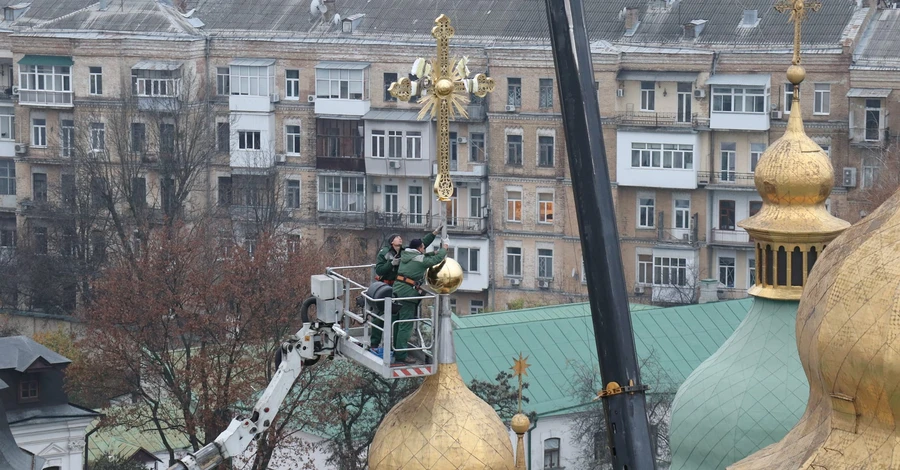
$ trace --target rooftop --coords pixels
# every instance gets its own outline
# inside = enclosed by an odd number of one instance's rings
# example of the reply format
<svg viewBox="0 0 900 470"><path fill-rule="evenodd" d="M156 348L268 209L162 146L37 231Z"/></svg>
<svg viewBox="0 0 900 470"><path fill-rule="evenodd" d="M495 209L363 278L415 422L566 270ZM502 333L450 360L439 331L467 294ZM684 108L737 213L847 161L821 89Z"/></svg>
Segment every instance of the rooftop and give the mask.
<svg viewBox="0 0 900 470"><path fill-rule="evenodd" d="M34 341L24 336L0 337L0 370L14 369L19 372L24 372L33 364L37 361L42 360L50 365L66 365L70 363L70 360Z"/></svg>

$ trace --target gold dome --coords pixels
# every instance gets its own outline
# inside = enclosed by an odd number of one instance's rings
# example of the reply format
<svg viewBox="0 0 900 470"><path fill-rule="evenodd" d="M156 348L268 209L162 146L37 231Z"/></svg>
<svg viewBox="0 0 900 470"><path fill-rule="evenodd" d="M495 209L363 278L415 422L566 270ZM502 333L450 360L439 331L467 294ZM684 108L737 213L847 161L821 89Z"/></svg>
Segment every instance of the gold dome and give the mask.
<svg viewBox="0 0 900 470"><path fill-rule="evenodd" d="M810 384L810 397L805 415L783 440L736 464L734 469L823 469L900 468L900 321L900 235L900 191L878 209L833 241L811 276L800 303L797 320L798 349Z"/></svg>
<svg viewBox="0 0 900 470"><path fill-rule="evenodd" d="M459 374L457 363L440 364L437 374L426 378L421 388L395 406L385 417L378 429L369 450L369 470L471 469L486 470L514 470L513 454L511 441L506 428L492 407L479 398L467 388Z"/></svg>
<svg viewBox="0 0 900 470"><path fill-rule="evenodd" d="M425 285L431 291L438 294L450 294L456 291L460 286L463 280L464 274L462 269L458 262L451 258L446 258L438 264L427 269L425 276Z"/></svg>

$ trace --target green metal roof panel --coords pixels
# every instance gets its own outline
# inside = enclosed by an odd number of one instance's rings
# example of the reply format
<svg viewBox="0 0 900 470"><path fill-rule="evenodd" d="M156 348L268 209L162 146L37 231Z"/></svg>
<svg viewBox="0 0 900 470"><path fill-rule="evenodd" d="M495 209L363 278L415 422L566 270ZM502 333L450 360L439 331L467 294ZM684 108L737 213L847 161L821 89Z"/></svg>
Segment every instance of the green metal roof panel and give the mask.
<svg viewBox="0 0 900 470"><path fill-rule="evenodd" d="M39 55L26 55L17 62L21 65L31 65L54 66L72 66L74 63L71 56L61 56Z"/></svg>

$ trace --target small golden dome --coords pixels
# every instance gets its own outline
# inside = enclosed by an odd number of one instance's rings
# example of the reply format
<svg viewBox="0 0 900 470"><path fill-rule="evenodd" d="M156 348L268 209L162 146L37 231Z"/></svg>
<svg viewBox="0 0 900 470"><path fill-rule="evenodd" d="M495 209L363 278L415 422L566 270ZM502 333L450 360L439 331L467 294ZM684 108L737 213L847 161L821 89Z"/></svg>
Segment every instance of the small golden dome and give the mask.
<svg viewBox="0 0 900 470"><path fill-rule="evenodd" d="M460 286L463 280L464 274L462 269L458 262L451 258L446 258L438 264L427 269L425 276L425 283L427 288L434 293L443 294L450 294L456 291Z"/></svg>
<svg viewBox="0 0 900 470"><path fill-rule="evenodd" d="M378 429L369 450L369 470L471 469L486 470L513 470L514 466L512 444L506 428L492 407L478 397L468 389L459 374L457 363L440 364L437 374L426 378L421 388L395 406L385 417Z"/></svg>
<svg viewBox="0 0 900 470"><path fill-rule="evenodd" d="M528 431L528 429L530 426L530 421L526 414L518 413L512 417L511 423L511 427L513 431L517 434L522 434Z"/></svg>

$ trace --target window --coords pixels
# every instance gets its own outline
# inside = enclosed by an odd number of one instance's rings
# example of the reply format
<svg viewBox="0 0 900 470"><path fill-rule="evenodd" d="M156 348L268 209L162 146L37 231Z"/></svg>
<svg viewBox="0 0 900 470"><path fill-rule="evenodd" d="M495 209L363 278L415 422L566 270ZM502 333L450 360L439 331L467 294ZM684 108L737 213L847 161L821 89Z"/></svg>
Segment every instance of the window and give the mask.
<svg viewBox="0 0 900 470"><path fill-rule="evenodd" d="M102 74L102 67L89 67L89 94L94 95L103 95Z"/></svg>
<svg viewBox="0 0 900 470"><path fill-rule="evenodd" d="M409 192L409 223L412 224L419 225L423 224L423 188L420 186L411 186L408 188Z"/></svg>
<svg viewBox="0 0 900 470"><path fill-rule="evenodd" d="M766 113L766 88L721 87L713 87L712 92L713 112L759 113Z"/></svg>
<svg viewBox="0 0 900 470"><path fill-rule="evenodd" d="M553 79L539 79L539 107L544 109L553 107Z"/></svg>
<svg viewBox="0 0 900 470"><path fill-rule="evenodd" d="M39 382L35 376L26 376L19 382L19 401L36 401L39 397Z"/></svg>
<svg viewBox="0 0 900 470"><path fill-rule="evenodd" d="M76 192L75 177L73 174L65 173L61 175L61 197L64 208L74 208L76 200Z"/></svg>
<svg viewBox="0 0 900 470"><path fill-rule="evenodd" d="M290 179L286 181L286 197L287 207L292 209L296 209L300 208L300 199L301 195L300 190L300 182L301 181L297 180Z"/></svg>
<svg viewBox="0 0 900 470"><path fill-rule="evenodd" d="M879 165L877 158L871 157L864 157L862 160L861 188L872 188L876 182Z"/></svg>
<svg viewBox="0 0 900 470"><path fill-rule="evenodd" d="M372 138L372 150L371 148L372 157L381 158L386 157L385 148L386 146L385 131L381 130L371 130Z"/></svg>
<svg viewBox="0 0 900 470"><path fill-rule="evenodd" d="M690 199L675 199L674 204L674 218L675 224L674 228L679 229L690 229L690 225L691 217L690 213L691 207L691 203Z"/></svg>
<svg viewBox="0 0 900 470"><path fill-rule="evenodd" d="M720 179L721 181L732 182L736 180L736 143L723 142L721 145L721 151L720 156L721 168Z"/></svg>
<svg viewBox="0 0 900 470"><path fill-rule="evenodd" d="M680 286L682 287L687 285L687 263L685 258L654 257L654 277L653 284L665 286Z"/></svg>
<svg viewBox="0 0 900 470"><path fill-rule="evenodd" d="M143 177L134 177L131 181L131 202L133 208L143 208L146 204L147 197L146 190L146 179Z"/></svg>
<svg viewBox="0 0 900 470"><path fill-rule="evenodd" d="M522 222L522 191L507 191L506 197L507 203L507 222Z"/></svg>
<svg viewBox="0 0 900 470"><path fill-rule="evenodd" d="M74 120L70 119L60 119L60 134L61 156L63 157L70 158L74 156L75 146L75 133Z"/></svg>
<svg viewBox="0 0 900 470"><path fill-rule="evenodd" d="M221 152L230 152L230 124L227 122L217 122L216 125L216 140L217 150Z"/></svg>
<svg viewBox="0 0 900 470"><path fill-rule="evenodd" d="M407 131L406 134L407 150L406 157L413 159L422 159L421 147L422 149L422 137L420 131Z"/></svg>
<svg viewBox="0 0 900 470"><path fill-rule="evenodd" d="M507 164L512 165L522 165L523 161L523 140L521 135L507 135Z"/></svg>
<svg viewBox="0 0 900 470"><path fill-rule="evenodd" d="M384 185L384 204L383 211L388 214L395 214L399 213L399 193L397 185Z"/></svg>
<svg viewBox="0 0 900 470"><path fill-rule="evenodd" d="M301 152L301 144L300 125L288 125L285 127L286 143L286 154L299 155Z"/></svg>
<svg viewBox="0 0 900 470"><path fill-rule="evenodd" d="M299 70L295 69L285 70L285 95L286 99L299 99L300 93L300 83Z"/></svg>
<svg viewBox="0 0 900 470"><path fill-rule="evenodd" d="M750 201L749 204L749 216L751 217L757 214L762 208L762 201Z"/></svg>
<svg viewBox="0 0 900 470"><path fill-rule="evenodd" d="M719 283L728 288L735 288L735 259L732 257L718 257Z"/></svg>
<svg viewBox="0 0 900 470"><path fill-rule="evenodd" d="M383 73L383 90L384 94L383 99L384 102L394 102L398 101L397 98L393 97L388 90L393 83L398 81L398 73Z"/></svg>
<svg viewBox="0 0 900 470"><path fill-rule="evenodd" d="M750 143L750 168L751 172L755 172L757 166L760 159L766 148L766 144L762 143Z"/></svg>
<svg viewBox="0 0 900 470"><path fill-rule="evenodd" d="M7 223L0 225L0 247L15 247L17 243L17 232L14 219L7 219Z"/></svg>
<svg viewBox="0 0 900 470"><path fill-rule="evenodd" d="M651 81L641 81L641 111L655 111L655 82Z"/></svg>
<svg viewBox="0 0 900 470"><path fill-rule="evenodd" d="M538 193L538 223L553 223L554 205L554 193Z"/></svg>
<svg viewBox="0 0 900 470"><path fill-rule="evenodd" d="M748 283L750 287L756 284L756 260L751 257L748 261Z"/></svg>
<svg viewBox="0 0 900 470"><path fill-rule="evenodd" d="M882 114L881 105L882 107L881 99L865 99L865 141L880 141L882 137L881 134L883 129L881 120Z"/></svg>
<svg viewBox="0 0 900 470"><path fill-rule="evenodd" d="M450 200L445 202L445 211L447 223L447 226L452 227L457 226L458 222L458 188L454 188Z"/></svg>
<svg viewBox="0 0 900 470"><path fill-rule="evenodd" d="M161 123L159 133L159 147L160 155L168 157L172 157L174 155L176 148L175 124Z"/></svg>
<svg viewBox="0 0 900 470"><path fill-rule="evenodd" d="M637 257L637 282L640 284L653 284L653 262L652 255L646 254L639 254Z"/></svg>
<svg viewBox="0 0 900 470"><path fill-rule="evenodd" d="M71 92L71 68L67 66L31 65L20 65L20 79L19 84L20 90L27 90L57 92ZM69 99L66 103L72 103Z"/></svg>
<svg viewBox="0 0 900 470"><path fill-rule="evenodd" d="M34 249L35 253L40 254L48 254L48 234L47 227L34 227L33 232L33 237Z"/></svg>
<svg viewBox="0 0 900 470"><path fill-rule="evenodd" d="M32 145L36 147L47 147L47 134L46 119L40 118L33 118L32 121Z"/></svg>
<svg viewBox="0 0 900 470"><path fill-rule="evenodd" d="M221 96L225 96L230 95L230 71L229 67L216 67L216 94Z"/></svg>
<svg viewBox="0 0 900 470"><path fill-rule="evenodd" d="M791 111L794 92L794 85L791 83L785 83L784 86L784 113L788 115Z"/></svg>
<svg viewBox="0 0 900 470"><path fill-rule="evenodd" d="M469 138L469 160L472 162L482 162L486 161L485 156L485 133L470 133Z"/></svg>
<svg viewBox="0 0 900 470"><path fill-rule="evenodd" d="M0 108L0 139L14 141L16 136L15 129L15 113L13 107L7 108Z"/></svg>
<svg viewBox="0 0 900 470"><path fill-rule="evenodd" d="M105 148L105 123L91 123L90 127L91 147L92 151L103 151Z"/></svg>
<svg viewBox="0 0 900 470"><path fill-rule="evenodd" d="M507 78L507 105L510 106L521 107L521 78Z"/></svg>
<svg viewBox="0 0 900 470"><path fill-rule="evenodd" d="M632 167L637 168L658 168L693 169L693 146L689 144L663 144L641 143L632 143Z"/></svg>
<svg viewBox="0 0 900 470"><path fill-rule="evenodd" d="M826 115L830 114L830 100L831 88L830 84L824 83L816 83L814 86L814 114L819 115Z"/></svg>
<svg viewBox="0 0 900 470"><path fill-rule="evenodd" d="M456 248L456 252L454 258L460 265L465 273L479 273L479 259L480 249L476 248Z"/></svg>
<svg viewBox="0 0 900 470"><path fill-rule="evenodd" d="M538 157L538 166L545 167L552 167L554 164L554 137L550 136L538 136L538 146L539 150Z"/></svg>
<svg viewBox="0 0 900 470"><path fill-rule="evenodd" d="M274 66L244 66L234 65L230 67L230 95L266 96L270 95L274 88Z"/></svg>
<svg viewBox="0 0 900 470"><path fill-rule="evenodd" d="M388 158L402 158L402 145L403 135L402 131L388 131L388 135L387 139L388 143Z"/></svg>
<svg viewBox="0 0 900 470"><path fill-rule="evenodd" d="M178 77L179 70L152 70L136 69L132 71L132 93L137 96L148 97L169 97L178 95L181 80Z"/></svg>
<svg viewBox="0 0 900 470"><path fill-rule="evenodd" d="M554 469L560 467L560 438L552 438L544 440L544 469Z"/></svg>
<svg viewBox="0 0 900 470"><path fill-rule="evenodd" d="M652 196L639 196L638 201L638 228L653 228L655 225L655 198Z"/></svg>
<svg viewBox="0 0 900 470"><path fill-rule="evenodd" d="M364 70L336 69L316 69L316 94L317 98L331 99L340 99L361 100L365 99L364 90Z"/></svg>
<svg viewBox="0 0 900 470"><path fill-rule="evenodd" d="M233 202L233 189L232 178L229 176L220 176L218 179L217 192L218 190L218 204L222 206L230 206Z"/></svg>
<svg viewBox="0 0 900 470"><path fill-rule="evenodd" d="M32 184L33 200L36 202L46 202L48 194L48 185L47 174L43 173L33 173L32 178Z"/></svg>
<svg viewBox="0 0 900 470"><path fill-rule="evenodd" d="M457 309L457 303L455 298L451 298L450 301L450 308L453 313L456 313Z"/></svg>
<svg viewBox="0 0 900 470"><path fill-rule="evenodd" d="M15 160L0 160L0 195L16 195L16 175Z"/></svg>
<svg viewBox="0 0 900 470"><path fill-rule="evenodd" d="M484 308L484 301L480 300L471 300L470 305L470 314L478 314L483 312Z"/></svg>
<svg viewBox="0 0 900 470"><path fill-rule="evenodd" d="M719 230L735 230L735 224L736 220L735 211L735 201L731 200L719 200Z"/></svg>
<svg viewBox="0 0 900 470"><path fill-rule="evenodd" d="M261 131L238 131L238 148L242 150L261 150Z"/></svg>
<svg viewBox="0 0 900 470"><path fill-rule="evenodd" d="M161 207L164 213L165 214L170 217L174 214L176 209L175 188L175 181L171 178L161 178L160 181Z"/></svg>
<svg viewBox="0 0 900 470"><path fill-rule="evenodd" d="M521 247L506 247L506 275L512 277L522 277L522 251Z"/></svg>
<svg viewBox="0 0 900 470"><path fill-rule="evenodd" d="M144 123L131 123L131 151L135 153L142 153L145 151L146 139L146 127Z"/></svg>
<svg viewBox="0 0 900 470"><path fill-rule="evenodd" d="M362 212L365 207L365 177L321 176L319 180L319 210L324 211L349 212Z"/></svg>
<svg viewBox="0 0 900 470"><path fill-rule="evenodd" d="M483 217L483 211L482 192L481 188L470 188L469 193L470 201L469 216L473 218L479 218Z"/></svg>
<svg viewBox="0 0 900 470"><path fill-rule="evenodd" d="M553 279L553 249L537 249L537 277L544 279Z"/></svg>

